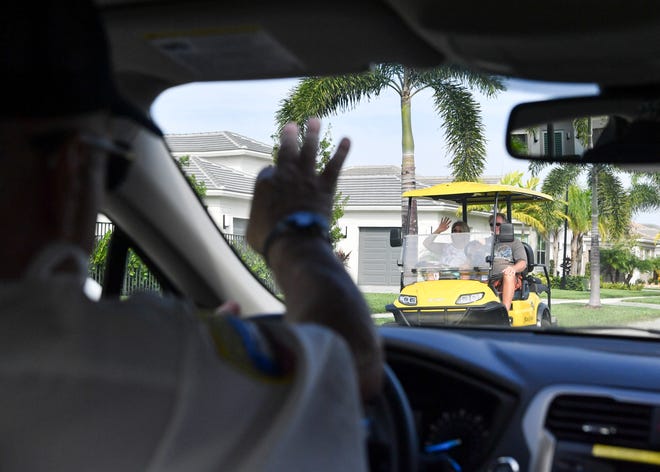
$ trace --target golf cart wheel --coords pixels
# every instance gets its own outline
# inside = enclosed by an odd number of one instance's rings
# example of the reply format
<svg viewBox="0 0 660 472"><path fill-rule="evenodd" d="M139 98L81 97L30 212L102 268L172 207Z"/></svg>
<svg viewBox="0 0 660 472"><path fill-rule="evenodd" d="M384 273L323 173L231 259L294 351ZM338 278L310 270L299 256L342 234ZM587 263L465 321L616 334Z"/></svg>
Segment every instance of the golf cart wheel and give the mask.
<svg viewBox="0 0 660 472"><path fill-rule="evenodd" d="M542 327L550 327L551 325L551 318L549 310L547 308L542 311L540 320L537 320L537 326Z"/></svg>

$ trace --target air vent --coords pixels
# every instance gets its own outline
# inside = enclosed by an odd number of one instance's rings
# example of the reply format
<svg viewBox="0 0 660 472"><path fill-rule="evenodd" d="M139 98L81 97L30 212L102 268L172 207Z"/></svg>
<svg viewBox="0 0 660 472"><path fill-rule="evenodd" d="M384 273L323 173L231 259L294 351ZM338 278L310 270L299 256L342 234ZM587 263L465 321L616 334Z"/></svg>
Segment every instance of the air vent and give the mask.
<svg viewBox="0 0 660 472"><path fill-rule="evenodd" d="M644 448L652 447L651 443L653 407L648 405L618 401L608 397L594 396L561 395L555 398L550 407L545 426L559 440L587 443L595 443Z"/></svg>

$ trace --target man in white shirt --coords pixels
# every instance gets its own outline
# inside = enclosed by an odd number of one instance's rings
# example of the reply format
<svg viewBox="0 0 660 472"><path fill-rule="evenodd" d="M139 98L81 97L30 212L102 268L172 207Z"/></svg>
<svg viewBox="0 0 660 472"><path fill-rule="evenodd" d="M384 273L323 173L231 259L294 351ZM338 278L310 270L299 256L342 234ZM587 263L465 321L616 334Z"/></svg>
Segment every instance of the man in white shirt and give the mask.
<svg viewBox="0 0 660 472"><path fill-rule="evenodd" d="M249 242L266 257L287 299L286 322L268 321L250 323L233 316L201 315L187 300L138 296L126 301L91 301L83 292L95 220L103 195L108 152L114 145L109 132L113 116L129 118L158 134L157 127L119 97L113 84L105 36L94 9L85 1L70 0L32 5L9 3L3 11L0 47L3 70L7 71L0 122L0 152L5 162L0 179L0 212L4 224L0 283L0 470L362 470L366 468L360 401L379 393L383 361L380 342L361 294L330 249L325 232L336 180L350 143L344 139L321 176L313 171L320 124L311 120L302 149L297 149L297 127L288 125L283 132L278 165L261 173L257 181L248 236Z"/></svg>

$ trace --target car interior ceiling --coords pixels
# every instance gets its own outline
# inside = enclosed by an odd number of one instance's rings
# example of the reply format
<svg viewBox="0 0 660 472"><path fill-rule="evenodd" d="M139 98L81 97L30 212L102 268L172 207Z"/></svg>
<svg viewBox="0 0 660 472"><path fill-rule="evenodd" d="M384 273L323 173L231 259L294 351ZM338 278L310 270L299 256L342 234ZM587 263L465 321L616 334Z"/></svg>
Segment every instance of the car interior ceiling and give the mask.
<svg viewBox="0 0 660 472"><path fill-rule="evenodd" d="M660 54L660 11L645 2L633 3L622 13L617 2L582 2L572 6L570 14L558 16L555 4L514 2L504 12L498 4L484 4L478 8L459 2L441 3L426 1L373 0L355 3L347 0L315 5L313 17L324 21L310 21L304 4L298 1L284 2L253 1L228 4L224 2L134 1L100 0L114 46L132 52L115 58L118 72L122 74L157 74L170 85L199 80L225 80L306 76L364 71L373 63L401 63L422 68L448 62L495 74L548 81L585 82L608 84L633 84L643 80L650 83L660 80L660 66L654 58ZM290 54L291 61L266 61L273 51L262 47L262 52L246 49L241 52L244 62L229 67L221 58L222 48L215 48L212 63L194 62L193 54L200 61L211 57L201 48L190 55L192 43L169 41L167 31L192 36L210 28L242 28L247 26L262 28L272 40ZM163 51L178 49L178 61L164 61ZM555 40L557 34L570 35L571 47ZM515 21L507 20L515 10ZM597 38L591 32L598 30Z"/></svg>

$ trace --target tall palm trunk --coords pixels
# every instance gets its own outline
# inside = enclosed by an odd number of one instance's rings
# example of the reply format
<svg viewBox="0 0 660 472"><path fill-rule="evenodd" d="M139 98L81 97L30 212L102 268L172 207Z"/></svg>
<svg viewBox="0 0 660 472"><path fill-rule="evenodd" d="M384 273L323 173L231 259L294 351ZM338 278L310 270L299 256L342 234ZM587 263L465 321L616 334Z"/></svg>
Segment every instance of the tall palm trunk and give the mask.
<svg viewBox="0 0 660 472"><path fill-rule="evenodd" d="M402 84L401 99L402 144L401 187L402 194L409 190L414 190L416 186L414 151L414 141L412 131L411 106L411 91L409 85L407 74L404 73ZM410 203L410 209L408 206L408 199L402 198L402 226L404 234L416 235L418 232L417 203L415 198ZM416 281L416 275L409 270L406 270L403 275L404 284L407 285ZM406 249L412 254L417 254L417 249L416 245L418 242L416 238L408 238L407 244L413 246Z"/></svg>
<svg viewBox="0 0 660 472"><path fill-rule="evenodd" d="M580 233L578 236L577 247L577 252L576 257L574 260L577 266L577 274L579 275L583 273L583 257L584 247L583 243L584 237L584 233Z"/></svg>
<svg viewBox="0 0 660 472"><path fill-rule="evenodd" d="M598 199L598 174L600 169L598 165L594 165L592 170L591 189L591 206L592 210L591 225L590 265L590 296L588 306L596 308L601 307L600 294L600 263L599 240L599 227L598 222L599 218ZM588 119L588 149L593 147L592 124L590 116Z"/></svg>
<svg viewBox="0 0 660 472"><path fill-rule="evenodd" d="M592 181L591 180L592 190L592 195L591 199L592 213L591 243L590 248L590 296L588 306L596 308L601 306L600 297L600 263L599 240L599 232L598 221L599 217L598 202L598 170L597 165L594 165Z"/></svg>
<svg viewBox="0 0 660 472"><path fill-rule="evenodd" d="M404 76L401 98L402 149L401 182L401 187L402 193L416 188L415 164L414 151L414 142L412 130L411 107L411 92L407 78ZM402 227L404 230L404 234L418 234L418 229L416 205L416 201L414 199L410 210L410 215L408 215L408 203L407 199L402 198Z"/></svg>
<svg viewBox="0 0 660 472"><path fill-rule="evenodd" d="M553 275L558 274L559 267L562 262L560 259L559 242L559 234L560 236L559 226L552 231L552 256L555 262L554 271L555 272L549 275Z"/></svg>
<svg viewBox="0 0 660 472"><path fill-rule="evenodd" d="M570 275L573 276L579 275L578 268L577 260L578 254L578 234L577 230L572 232L570 247L571 255L571 264Z"/></svg>

